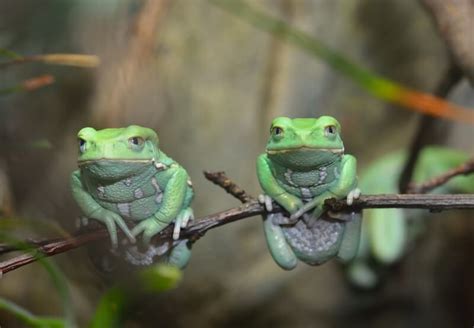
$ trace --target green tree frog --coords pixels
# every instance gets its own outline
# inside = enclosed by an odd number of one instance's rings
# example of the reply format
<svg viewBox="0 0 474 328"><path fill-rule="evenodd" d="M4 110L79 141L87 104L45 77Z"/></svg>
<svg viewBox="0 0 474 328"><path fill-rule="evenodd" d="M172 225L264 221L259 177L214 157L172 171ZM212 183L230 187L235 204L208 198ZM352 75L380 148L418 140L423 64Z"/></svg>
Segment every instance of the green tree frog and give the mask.
<svg viewBox="0 0 474 328"><path fill-rule="evenodd" d="M194 195L191 182L186 170L160 150L158 135L151 129L135 125L123 128L113 128L98 130L88 127L81 129L77 135L79 143L78 170L72 173L71 183L73 196L81 209L87 217L101 222L107 227L114 250L118 247L117 227L122 230L125 236L133 243L138 235L142 235L143 244L148 246L152 237L174 222L173 234L174 246L168 256L169 263L183 268L191 256L186 240L178 241L180 232L194 216L190 205ZM135 223L133 229L129 229L126 221ZM137 254L136 246L129 246L130 250ZM152 248L146 253L157 254ZM145 263L150 264L149 257Z"/></svg>
<svg viewBox="0 0 474 328"><path fill-rule="evenodd" d="M271 124L270 135L266 148L266 153L259 156L257 162L257 173L260 184L265 194L258 198L266 207L268 212L272 212L272 199L283 207L290 215L281 213L270 213L264 216L264 231L268 247L273 258L283 269L290 270L296 267L298 259L310 265L319 265L335 257L347 261L353 258L357 252L361 227L361 213L326 213L323 209L324 201L329 198L347 199L348 204L352 204L353 200L359 197L360 191L357 187L356 160L353 156L344 154L344 146L340 135L341 131L340 125L334 117L322 116L318 118L300 118L276 117Z"/></svg>

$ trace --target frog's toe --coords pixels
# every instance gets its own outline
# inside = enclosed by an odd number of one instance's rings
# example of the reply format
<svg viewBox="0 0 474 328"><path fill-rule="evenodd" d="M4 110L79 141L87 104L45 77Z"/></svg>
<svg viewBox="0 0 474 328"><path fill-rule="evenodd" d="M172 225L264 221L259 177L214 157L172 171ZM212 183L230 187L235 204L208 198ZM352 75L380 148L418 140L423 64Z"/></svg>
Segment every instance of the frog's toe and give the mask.
<svg viewBox="0 0 474 328"><path fill-rule="evenodd" d="M272 205L273 200L271 197L265 194L260 194L258 197L258 202L265 206L266 211L271 212L273 209L273 203Z"/></svg>
<svg viewBox="0 0 474 328"><path fill-rule="evenodd" d="M347 196L347 205L352 205L354 200L359 198L361 194L361 190L358 188L354 188L356 189L351 190Z"/></svg>
<svg viewBox="0 0 474 328"><path fill-rule="evenodd" d="M110 239L112 246L112 248L116 249L118 245L118 242L117 231L115 223L113 220L114 219L106 219L102 221L105 224L109 234Z"/></svg>
<svg viewBox="0 0 474 328"><path fill-rule="evenodd" d="M194 217L192 209L189 207L187 208L182 210L178 215L175 220L173 232L173 240L178 240L180 235L181 228L185 228L190 220L192 220Z"/></svg>
<svg viewBox="0 0 474 328"><path fill-rule="evenodd" d="M194 220L194 214L192 208L188 207L188 208L184 210L183 219L181 223L181 228L185 228L189 222L190 221Z"/></svg>
<svg viewBox="0 0 474 328"><path fill-rule="evenodd" d="M77 228L84 227L86 227L89 223L89 218L88 218L84 216L77 218L76 224Z"/></svg>
<svg viewBox="0 0 474 328"><path fill-rule="evenodd" d="M124 221L121 218L115 221L115 222L123 232L127 238L131 243L135 243L136 241L135 237L134 236Z"/></svg>
<svg viewBox="0 0 474 328"><path fill-rule="evenodd" d="M333 219L341 219L343 215L341 212L337 212L329 210L330 211L327 211L328 218L329 217Z"/></svg>
<svg viewBox="0 0 474 328"><path fill-rule="evenodd" d="M176 221L174 226L173 233L173 240L178 240L180 235L181 225L182 224L178 221Z"/></svg>

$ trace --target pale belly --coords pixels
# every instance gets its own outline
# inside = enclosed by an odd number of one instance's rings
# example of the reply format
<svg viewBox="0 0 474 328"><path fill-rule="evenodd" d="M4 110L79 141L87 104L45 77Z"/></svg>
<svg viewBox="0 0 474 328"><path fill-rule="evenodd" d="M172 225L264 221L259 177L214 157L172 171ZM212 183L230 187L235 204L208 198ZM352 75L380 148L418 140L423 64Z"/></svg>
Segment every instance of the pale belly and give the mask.
<svg viewBox="0 0 474 328"><path fill-rule="evenodd" d="M325 262L336 256L340 246L345 227L345 223L330 219L326 219L321 217L310 226L301 219L295 225L289 226L281 226L286 240L299 259L311 265L317 265Z"/></svg>

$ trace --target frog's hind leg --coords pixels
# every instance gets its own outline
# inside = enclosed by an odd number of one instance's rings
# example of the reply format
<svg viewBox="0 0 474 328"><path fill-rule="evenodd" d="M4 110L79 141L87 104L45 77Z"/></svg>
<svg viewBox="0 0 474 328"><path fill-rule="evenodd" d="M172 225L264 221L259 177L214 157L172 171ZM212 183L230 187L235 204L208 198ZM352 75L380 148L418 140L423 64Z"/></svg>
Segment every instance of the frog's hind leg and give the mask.
<svg viewBox="0 0 474 328"><path fill-rule="evenodd" d="M340 259L344 262L350 261L356 256L359 246L361 235L361 230L362 216L361 212L352 212L343 215L347 217L348 221L346 222L341 242L337 256Z"/></svg>
<svg viewBox="0 0 474 328"><path fill-rule="evenodd" d="M178 267L180 269L184 269L188 263L190 259L191 255L191 249L189 245L188 244L188 240L181 240L173 247L168 256L168 264Z"/></svg>
<svg viewBox="0 0 474 328"><path fill-rule="evenodd" d="M286 270L291 270L295 268L297 264L297 258L293 251L287 242L283 233L282 228L277 224L273 222L277 221L281 221L284 219L282 213L276 213L272 214L268 214L263 220L264 228L265 235L268 247L271 254L276 263L281 267Z"/></svg>

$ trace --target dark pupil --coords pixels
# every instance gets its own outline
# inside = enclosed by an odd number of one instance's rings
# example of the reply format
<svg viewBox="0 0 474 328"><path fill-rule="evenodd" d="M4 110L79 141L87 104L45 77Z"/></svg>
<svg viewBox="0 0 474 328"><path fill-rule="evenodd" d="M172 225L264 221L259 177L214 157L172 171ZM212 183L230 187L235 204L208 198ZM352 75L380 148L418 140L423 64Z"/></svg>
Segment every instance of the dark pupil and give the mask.
<svg viewBox="0 0 474 328"><path fill-rule="evenodd" d="M275 132L276 135L280 135L282 133L282 129L278 127L276 127L274 132Z"/></svg>
<svg viewBox="0 0 474 328"><path fill-rule="evenodd" d="M138 138L134 137L133 139L132 137L132 142L134 145L138 145L139 143L139 142Z"/></svg>
<svg viewBox="0 0 474 328"><path fill-rule="evenodd" d="M331 125L328 129L328 132L332 134L334 133L334 129Z"/></svg>
<svg viewBox="0 0 474 328"><path fill-rule="evenodd" d="M85 143L85 140L83 139L79 139L79 144L81 148Z"/></svg>

